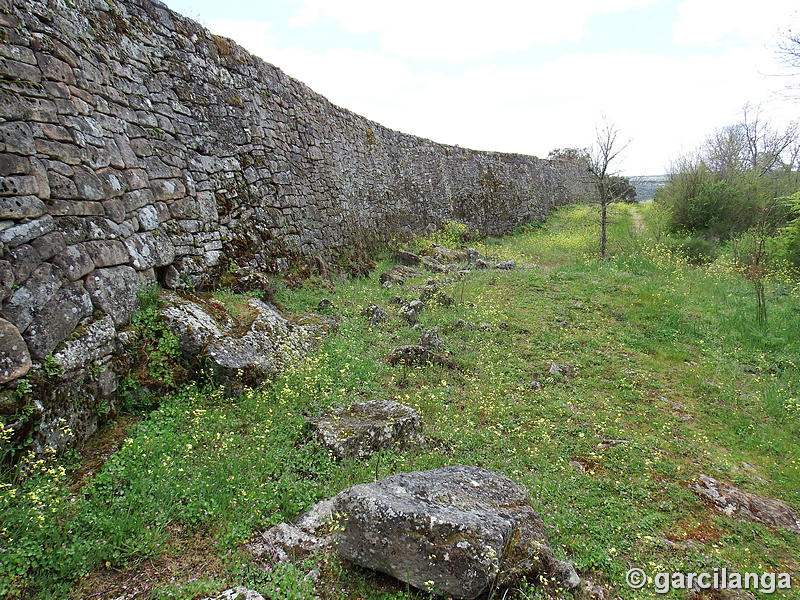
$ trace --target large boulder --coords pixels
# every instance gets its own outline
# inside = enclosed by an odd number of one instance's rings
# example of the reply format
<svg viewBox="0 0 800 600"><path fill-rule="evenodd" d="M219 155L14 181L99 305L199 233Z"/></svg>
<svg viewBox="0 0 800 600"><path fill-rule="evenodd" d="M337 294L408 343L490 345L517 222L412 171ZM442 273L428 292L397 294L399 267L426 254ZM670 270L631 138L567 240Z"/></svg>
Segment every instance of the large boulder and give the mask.
<svg viewBox="0 0 800 600"><path fill-rule="evenodd" d="M727 483L715 479L706 475L700 475L696 481L690 483L689 487L698 494L712 502L716 508L729 516L736 516L772 527L779 527L800 534L800 514L794 509L785 503L744 491Z"/></svg>
<svg viewBox="0 0 800 600"><path fill-rule="evenodd" d="M358 565L385 573L421 589L456 598L474 599L495 586L506 586L525 578L534 580L545 577L567 589L575 588L580 581L572 566L556 559L550 547L542 521L528 500L526 490L505 476L474 466L452 466L433 470L394 475L376 482L354 486L334 497L332 513L336 516L335 547L340 556Z"/></svg>
<svg viewBox="0 0 800 600"><path fill-rule="evenodd" d="M421 442L419 414L411 407L389 400L378 400L357 403L345 408L338 408L311 419L309 423L317 438L339 458L365 458L380 450L405 447L410 444Z"/></svg>
<svg viewBox="0 0 800 600"><path fill-rule="evenodd" d="M205 355L222 381L238 381L249 384L274 375L290 363L315 350L331 326L330 320L324 317L291 321L281 315L275 307L255 298L249 298L237 309L235 317L212 299L166 291L164 297L166 304L161 313L168 327L178 338L181 351L188 356Z"/></svg>

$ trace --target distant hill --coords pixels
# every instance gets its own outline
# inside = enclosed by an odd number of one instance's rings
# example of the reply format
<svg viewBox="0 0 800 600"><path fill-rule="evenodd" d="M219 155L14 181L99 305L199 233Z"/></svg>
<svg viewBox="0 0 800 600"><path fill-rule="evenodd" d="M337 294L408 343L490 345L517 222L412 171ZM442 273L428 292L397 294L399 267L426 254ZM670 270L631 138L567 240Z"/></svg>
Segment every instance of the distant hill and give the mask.
<svg viewBox="0 0 800 600"><path fill-rule="evenodd" d="M650 200L654 198L656 190L666 184L668 175L656 175L628 176L636 191L637 201L642 202Z"/></svg>

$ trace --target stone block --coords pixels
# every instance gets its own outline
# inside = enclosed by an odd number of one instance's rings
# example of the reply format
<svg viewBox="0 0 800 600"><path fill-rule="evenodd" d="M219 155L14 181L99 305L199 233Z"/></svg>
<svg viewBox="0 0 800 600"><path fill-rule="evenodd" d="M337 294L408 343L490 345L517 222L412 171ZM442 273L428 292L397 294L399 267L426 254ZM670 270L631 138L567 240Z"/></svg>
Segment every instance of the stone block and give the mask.
<svg viewBox="0 0 800 600"><path fill-rule="evenodd" d="M88 253L82 250L82 245L69 246L53 258L53 263L60 267L68 279L72 281L78 280L94 270L95 266L91 258Z"/></svg>
<svg viewBox="0 0 800 600"><path fill-rule="evenodd" d="M133 266L138 270L144 270L150 267L169 265L175 258L175 251L174 246L168 236L160 230L134 234L124 242L131 257Z"/></svg>
<svg viewBox="0 0 800 600"><path fill-rule="evenodd" d="M130 259L128 252L123 242L116 240L96 240L82 243L80 246L81 253L85 253L89 257L96 268L114 266L128 263Z"/></svg>
<svg viewBox="0 0 800 600"><path fill-rule="evenodd" d="M41 216L47 212L46 208L41 199L34 195L26 195L28 196L4 197L0 197L0 219L12 219L35 218Z"/></svg>
<svg viewBox="0 0 800 600"><path fill-rule="evenodd" d="M122 325L128 322L138 308L137 292L140 286L136 271L130 266L118 266L109 268L97 269L86 277L85 285L90 295L94 306L112 318L115 325Z"/></svg>
<svg viewBox="0 0 800 600"><path fill-rule="evenodd" d="M32 240L31 245L36 251L41 260L47 260L51 258L62 251L66 248L66 237L64 233L58 231L54 231Z"/></svg>
<svg viewBox="0 0 800 600"><path fill-rule="evenodd" d="M78 325L82 320L90 316L93 310L90 296L79 282L69 282L43 307L36 311L32 322L23 335L28 344L29 350L33 358L42 359L55 349Z"/></svg>
<svg viewBox="0 0 800 600"><path fill-rule="evenodd" d="M13 175L0 178L0 196L15 196L36 195L38 192L38 183L35 177L28 175Z"/></svg>
<svg viewBox="0 0 800 600"><path fill-rule="evenodd" d="M27 345L16 327L4 319L0 318L0 384L4 384L25 375L32 366L31 360Z"/></svg>
<svg viewBox="0 0 800 600"><path fill-rule="evenodd" d="M14 247L32 240L53 230L54 225L53 218L49 215L45 215L35 220L18 224L0 232L0 242L10 247Z"/></svg>
<svg viewBox="0 0 800 600"><path fill-rule="evenodd" d="M30 325L36 312L48 304L63 284L63 275L60 268L49 263L42 263L10 297L3 305L3 315L22 332Z"/></svg>

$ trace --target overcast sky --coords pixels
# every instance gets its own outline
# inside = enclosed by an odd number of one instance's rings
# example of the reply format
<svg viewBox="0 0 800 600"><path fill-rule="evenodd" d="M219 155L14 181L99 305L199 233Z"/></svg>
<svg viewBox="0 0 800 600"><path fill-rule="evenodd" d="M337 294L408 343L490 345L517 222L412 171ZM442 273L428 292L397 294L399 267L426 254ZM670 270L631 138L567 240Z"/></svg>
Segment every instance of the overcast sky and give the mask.
<svg viewBox="0 0 800 600"><path fill-rule="evenodd" d="M395 129L459 146L546 156L553 147L585 147L592 142L595 126L605 115L631 142L616 168L628 175L664 173L676 156L694 149L716 128L738 121L744 103L760 104L764 114L779 124L800 117L800 101L781 92L789 84L775 49L783 33L800 29L798 0L411 0L395 1L365 0L165 0L171 8L232 39L338 104Z"/></svg>

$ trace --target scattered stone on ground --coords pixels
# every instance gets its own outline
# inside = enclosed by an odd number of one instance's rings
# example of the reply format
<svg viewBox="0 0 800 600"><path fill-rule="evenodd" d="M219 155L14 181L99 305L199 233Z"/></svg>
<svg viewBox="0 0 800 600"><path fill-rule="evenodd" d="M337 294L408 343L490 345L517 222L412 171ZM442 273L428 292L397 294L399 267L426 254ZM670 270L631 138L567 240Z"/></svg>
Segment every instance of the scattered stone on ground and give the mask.
<svg viewBox="0 0 800 600"><path fill-rule="evenodd" d="M573 460L571 460L567 463L581 474L585 474L585 469L584 465L580 462Z"/></svg>
<svg viewBox="0 0 800 600"><path fill-rule="evenodd" d="M570 365L562 364L551 362L548 372L550 375L557 376L566 377L564 378L572 377L575 373L574 367Z"/></svg>
<svg viewBox="0 0 800 600"><path fill-rule="evenodd" d="M596 447L599 449L606 449L614 446L621 445L626 445L631 442L628 440L607 438L600 436L601 440Z"/></svg>
<svg viewBox="0 0 800 600"><path fill-rule="evenodd" d="M418 266L421 262L419 256L409 251L403 250L398 250L393 253L394 261L395 260L403 265L410 266Z"/></svg>
<svg viewBox="0 0 800 600"><path fill-rule="evenodd" d="M375 304L370 304L361 310L361 315L369 318L371 325L376 325L388 321L389 317L388 313L381 307Z"/></svg>
<svg viewBox="0 0 800 600"><path fill-rule="evenodd" d="M263 596L257 592L241 586L240 586L223 591L220 595L213 597L206 598L205 600L264 600Z"/></svg>
<svg viewBox="0 0 800 600"><path fill-rule="evenodd" d="M515 261L511 260L507 260L509 261L506 261L495 264L494 268L496 269L505 270L510 270L514 268L515 266Z"/></svg>
<svg viewBox="0 0 800 600"><path fill-rule="evenodd" d="M407 366L424 365L430 363L450 367L455 367L454 362L446 356L421 345L405 345L394 348L387 357L387 361L393 366L402 365Z"/></svg>
<svg viewBox="0 0 800 600"><path fill-rule="evenodd" d="M467 262L474 263L480 260L482 260L485 258L474 248L467 248L466 252L467 258Z"/></svg>
<svg viewBox="0 0 800 600"><path fill-rule="evenodd" d="M416 325L419 320L420 315L424 306L422 302L418 300L414 300L406 304L402 305L398 312L399 316L403 319L410 325Z"/></svg>
<svg viewBox="0 0 800 600"><path fill-rule="evenodd" d="M491 268L491 267L490 263L483 259L477 259L473 264L473 265L475 269L483 270Z"/></svg>
<svg viewBox="0 0 800 600"><path fill-rule="evenodd" d="M333 306L332 302L329 298L324 298L319 301L317 308L317 310L321 311L325 311L330 310Z"/></svg>
<svg viewBox="0 0 800 600"><path fill-rule="evenodd" d="M695 600L756 600L755 596L747 590L733 589L702 589L694 587L690 590L691 598Z"/></svg>
<svg viewBox="0 0 800 600"><path fill-rule="evenodd" d="M690 488L702 497L712 501L717 509L730 517L735 516L764 524L771 527L782 528L800 534L800 514L790 506L782 502L744 491L729 484L703 474L697 480L689 484Z"/></svg>
<svg viewBox="0 0 800 600"><path fill-rule="evenodd" d="M348 407L335 409L309 420L314 435L339 458L366 458L376 452L393 448L402 448L422 442L420 416L415 410L408 406L389 400L375 400L354 404Z"/></svg>
<svg viewBox="0 0 800 600"><path fill-rule="evenodd" d="M422 275L422 271L412 267L401 265L399 265L392 268L380 275L380 282L382 285L387 283L392 284L397 284L401 285L408 279Z"/></svg>
<svg viewBox="0 0 800 600"><path fill-rule="evenodd" d="M606 588L602 585L584 574L583 579L583 588L585 596L587 600L606 600Z"/></svg>
<svg viewBox="0 0 800 600"><path fill-rule="evenodd" d="M572 565L557 560L549 546L543 522L531 505L525 489L502 475L474 466L451 466L433 470L394 475L373 483L358 485L342 492L333 499L333 514L337 515L335 549L340 556L358 565L388 574L417 588L456 598L474 599L496 585L502 587L526 578L533 581L543 576L570 590L581 583Z"/></svg>
<svg viewBox="0 0 800 600"><path fill-rule="evenodd" d="M436 281L435 279L429 279L422 290L419 300L425 304L437 304L443 306L451 306L455 303L455 299L444 291L441 287L441 283Z"/></svg>
<svg viewBox="0 0 800 600"><path fill-rule="evenodd" d="M167 326L177 336L181 350L185 355L193 357L202 353L209 359L221 381L226 382L240 381L248 384L273 375L290 363L316 349L324 335L332 329L333 323L326 317L316 315L291 321L282 316L274 307L255 298L249 298L244 306L238 308L236 319L214 302L192 295L167 292L163 295L168 304L160 311Z"/></svg>
<svg viewBox="0 0 800 600"><path fill-rule="evenodd" d="M444 273L448 271L448 268L432 257L426 256L420 256L420 265L431 271L435 273Z"/></svg>
<svg viewBox="0 0 800 600"><path fill-rule="evenodd" d="M770 482L759 475L755 467L748 463L743 461L738 467L734 466L732 470L739 473L743 474L763 484L767 484Z"/></svg>
<svg viewBox="0 0 800 600"><path fill-rule="evenodd" d="M439 335L438 327L433 327L435 328L420 331L420 346L436 351L442 351L444 347L444 340Z"/></svg>
<svg viewBox="0 0 800 600"><path fill-rule="evenodd" d="M469 254L466 252L449 248L438 244L434 244L431 246L423 249L420 253L421 256L432 258L443 265L458 263L466 263L469 258Z"/></svg>
<svg viewBox="0 0 800 600"><path fill-rule="evenodd" d="M269 563L283 562L288 560L301 558L309 554L325 551L331 548L334 527L332 511L333 505L333 499L326 499L315 504L293 523L282 523L272 527L261 534L257 540L248 546L250 550L257 558Z"/></svg>

